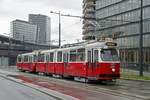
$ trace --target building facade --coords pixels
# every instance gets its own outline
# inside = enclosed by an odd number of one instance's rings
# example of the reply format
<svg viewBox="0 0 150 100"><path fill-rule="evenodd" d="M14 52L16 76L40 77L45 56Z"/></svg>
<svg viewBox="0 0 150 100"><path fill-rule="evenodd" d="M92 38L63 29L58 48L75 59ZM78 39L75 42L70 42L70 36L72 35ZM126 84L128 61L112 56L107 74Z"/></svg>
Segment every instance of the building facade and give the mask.
<svg viewBox="0 0 150 100"><path fill-rule="evenodd" d="M140 6L141 0L96 0L96 10L95 10L97 22L98 24L96 28L97 29L95 33L96 38L107 37L115 37L118 44L119 54L120 52L120 57L122 64L122 66L138 69L139 69L138 65L139 61L139 43L140 37L139 39L140 29ZM146 70L150 70L150 40L149 42L150 34L150 0L143 0L143 44L144 48L143 52L144 68ZM90 0L86 0L88 1Z"/></svg>
<svg viewBox="0 0 150 100"><path fill-rule="evenodd" d="M49 17L44 15L38 14L29 14L29 23L37 25L36 41L36 42L40 44L45 44L50 45L51 37L51 24L50 26L51 21Z"/></svg>
<svg viewBox="0 0 150 100"><path fill-rule="evenodd" d="M93 35L94 36L96 31L95 26L96 25L95 21L96 23L95 19L96 15L95 14L95 0L83 0L83 18L84 16L83 23L83 30L82 34L84 35L83 38L85 40L89 40L93 39Z"/></svg>
<svg viewBox="0 0 150 100"><path fill-rule="evenodd" d="M35 38L37 30L37 25L30 24L30 23L26 21L20 20L16 19L18 20L15 20L11 22L11 34L13 34L13 38L19 40L28 42L35 43L36 37Z"/></svg>

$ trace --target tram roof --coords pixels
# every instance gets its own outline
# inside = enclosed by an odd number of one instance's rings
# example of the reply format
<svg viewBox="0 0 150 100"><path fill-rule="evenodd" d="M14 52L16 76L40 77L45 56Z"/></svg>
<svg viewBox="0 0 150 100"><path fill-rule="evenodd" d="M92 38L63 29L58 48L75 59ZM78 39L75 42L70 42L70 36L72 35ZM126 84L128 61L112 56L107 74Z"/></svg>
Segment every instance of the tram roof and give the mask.
<svg viewBox="0 0 150 100"><path fill-rule="evenodd" d="M54 49L46 50L42 50L39 52L44 53L52 52L61 51L65 51L78 49L83 48L105 48L109 47L105 44L108 42L91 42L93 43L89 42L91 43L84 43L80 45L70 47L62 48Z"/></svg>
<svg viewBox="0 0 150 100"><path fill-rule="evenodd" d="M36 54L34 52L30 52L28 53L20 54L23 56L27 55L31 55Z"/></svg>
<svg viewBox="0 0 150 100"><path fill-rule="evenodd" d="M86 45L86 48L106 48L107 46L106 47L106 42L94 42L96 43L91 43Z"/></svg>
<svg viewBox="0 0 150 100"><path fill-rule="evenodd" d="M41 53L45 53L58 51L66 51L76 49L81 48L85 48L85 46L75 46L73 47L61 48L48 50L42 50Z"/></svg>
<svg viewBox="0 0 150 100"><path fill-rule="evenodd" d="M28 53L26 53L18 55L18 56L23 55L29 55L38 54L39 52L42 53L46 53L60 51L66 51L78 49L85 48L89 49L87 48L108 48L107 42L108 43L107 41L89 41L91 42L86 42L79 45L77 45L69 47L60 48L56 49L42 50L38 50Z"/></svg>

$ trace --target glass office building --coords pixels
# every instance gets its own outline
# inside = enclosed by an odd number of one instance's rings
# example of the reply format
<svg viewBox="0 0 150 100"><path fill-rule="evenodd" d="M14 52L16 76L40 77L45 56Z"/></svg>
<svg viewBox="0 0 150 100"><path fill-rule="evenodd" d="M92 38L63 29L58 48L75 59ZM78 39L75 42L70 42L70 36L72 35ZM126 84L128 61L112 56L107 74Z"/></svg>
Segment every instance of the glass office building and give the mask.
<svg viewBox="0 0 150 100"><path fill-rule="evenodd" d="M51 39L51 22L50 17L46 16L47 15L35 14L29 14L29 23L36 25L37 25L36 41L37 43L50 45Z"/></svg>
<svg viewBox="0 0 150 100"><path fill-rule="evenodd" d="M98 25L97 24L95 35L97 38L106 37L114 37L118 44L119 54L120 52L120 58L122 63L122 67L125 63L126 68L127 67L138 69L139 54L138 53L139 49L139 45L140 23L140 6L141 0L96 0L96 6L95 4L96 9L95 11L96 13L96 17ZM144 52L143 50L144 69L148 71L149 70L150 70L150 27L150 0L143 0L143 40Z"/></svg>
<svg viewBox="0 0 150 100"><path fill-rule="evenodd" d="M30 24L29 22L21 20L15 19L17 20L12 21L11 24L11 34L13 34L13 38L17 40L25 41L26 42L35 43L36 37L35 38L37 30L37 25Z"/></svg>

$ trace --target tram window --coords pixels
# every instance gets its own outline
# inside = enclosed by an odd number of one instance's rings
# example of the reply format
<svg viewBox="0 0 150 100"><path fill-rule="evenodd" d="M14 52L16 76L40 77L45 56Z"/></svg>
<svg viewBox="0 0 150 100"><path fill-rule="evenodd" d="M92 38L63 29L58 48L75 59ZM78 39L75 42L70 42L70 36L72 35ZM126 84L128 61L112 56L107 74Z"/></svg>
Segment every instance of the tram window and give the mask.
<svg viewBox="0 0 150 100"><path fill-rule="evenodd" d="M32 60L31 56L27 56L30 58L28 58L30 63Z"/></svg>
<svg viewBox="0 0 150 100"><path fill-rule="evenodd" d="M58 51L60 52L57 52L57 62L62 62L62 51Z"/></svg>
<svg viewBox="0 0 150 100"><path fill-rule="evenodd" d="M49 61L52 62L53 62L54 57L54 53L50 53L50 57Z"/></svg>
<svg viewBox="0 0 150 100"><path fill-rule="evenodd" d="M78 49L77 52L77 58L76 56L77 60L78 61L85 61L85 49L83 47L82 49Z"/></svg>
<svg viewBox="0 0 150 100"><path fill-rule="evenodd" d="M28 56L26 56L28 55L24 56L24 62L28 62Z"/></svg>
<svg viewBox="0 0 150 100"><path fill-rule="evenodd" d="M102 49L101 52L101 57L103 61L118 61L119 60L117 52L115 49Z"/></svg>
<svg viewBox="0 0 150 100"><path fill-rule="evenodd" d="M72 50L71 52L70 50L70 60L71 62L75 62L76 61L76 57L77 55L76 50Z"/></svg>
<svg viewBox="0 0 150 100"><path fill-rule="evenodd" d="M34 62L34 55L32 55L32 62Z"/></svg>
<svg viewBox="0 0 150 100"><path fill-rule="evenodd" d="M21 62L21 56L18 56L17 61L20 62Z"/></svg>
<svg viewBox="0 0 150 100"><path fill-rule="evenodd" d="M31 59L33 59L31 55L30 58L30 62L34 61Z"/></svg>
<svg viewBox="0 0 150 100"><path fill-rule="evenodd" d="M31 62L33 62L33 54L31 57Z"/></svg>
<svg viewBox="0 0 150 100"><path fill-rule="evenodd" d="M97 63L98 59L98 50L94 50L94 61L96 61Z"/></svg>
<svg viewBox="0 0 150 100"><path fill-rule="evenodd" d="M44 54L40 54L39 57L39 62L44 62Z"/></svg>
<svg viewBox="0 0 150 100"><path fill-rule="evenodd" d="M88 63L88 68L92 67L91 66L91 51L89 51L88 50L87 55L88 59L87 57Z"/></svg>
<svg viewBox="0 0 150 100"><path fill-rule="evenodd" d="M50 57L49 54L46 54L46 62L49 62Z"/></svg>
<svg viewBox="0 0 150 100"><path fill-rule="evenodd" d="M44 62L44 54L42 54L41 57L41 62Z"/></svg>
<svg viewBox="0 0 150 100"><path fill-rule="evenodd" d="M28 62L30 62L30 56L28 56Z"/></svg>
<svg viewBox="0 0 150 100"><path fill-rule="evenodd" d="M68 62L68 53L63 53L63 62Z"/></svg>
<svg viewBox="0 0 150 100"><path fill-rule="evenodd" d="M33 62L36 62L37 60L37 55L33 55Z"/></svg>
<svg viewBox="0 0 150 100"><path fill-rule="evenodd" d="M91 62L91 51L88 51L88 62Z"/></svg>

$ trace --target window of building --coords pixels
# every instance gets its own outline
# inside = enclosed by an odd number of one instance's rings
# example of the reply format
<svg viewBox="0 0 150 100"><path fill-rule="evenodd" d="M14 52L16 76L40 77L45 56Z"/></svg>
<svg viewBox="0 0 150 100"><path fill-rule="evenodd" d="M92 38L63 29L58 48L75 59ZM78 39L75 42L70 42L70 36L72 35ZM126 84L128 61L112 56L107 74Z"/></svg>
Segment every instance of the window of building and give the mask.
<svg viewBox="0 0 150 100"><path fill-rule="evenodd" d="M147 56L149 56L148 52L149 54L148 50L144 50L144 51L143 55L144 53L143 57L145 59L143 59L145 64L149 62L149 57Z"/></svg>
<svg viewBox="0 0 150 100"><path fill-rule="evenodd" d="M150 49L148 49L148 63L150 66Z"/></svg>

